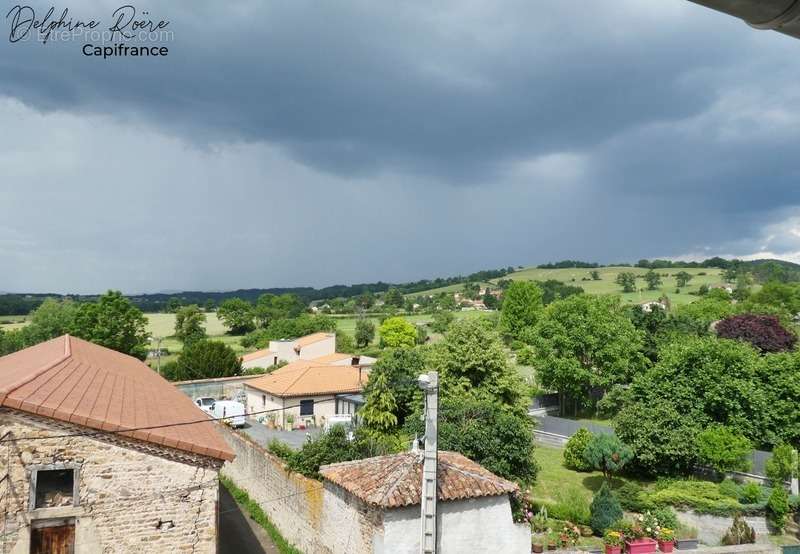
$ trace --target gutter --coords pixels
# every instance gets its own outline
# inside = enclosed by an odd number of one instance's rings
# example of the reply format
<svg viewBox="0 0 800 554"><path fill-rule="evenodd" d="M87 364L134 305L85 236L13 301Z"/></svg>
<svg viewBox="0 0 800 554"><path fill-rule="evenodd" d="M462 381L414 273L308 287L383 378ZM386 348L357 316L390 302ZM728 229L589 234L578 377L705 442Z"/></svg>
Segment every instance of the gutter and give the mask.
<svg viewBox="0 0 800 554"><path fill-rule="evenodd" d="M800 0L689 0L695 3L739 18L752 27L761 30L773 30L800 39Z"/></svg>

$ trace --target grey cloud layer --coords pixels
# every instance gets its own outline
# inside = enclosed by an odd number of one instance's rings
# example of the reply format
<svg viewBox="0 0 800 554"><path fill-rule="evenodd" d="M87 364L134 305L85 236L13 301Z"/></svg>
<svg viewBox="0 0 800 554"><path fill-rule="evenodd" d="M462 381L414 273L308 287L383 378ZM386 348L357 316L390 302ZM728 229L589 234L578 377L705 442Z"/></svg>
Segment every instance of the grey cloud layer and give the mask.
<svg viewBox="0 0 800 554"><path fill-rule="evenodd" d="M225 288L426 277L493 266L575 257L604 261L693 252L724 252L763 245L772 225L776 253L797 251L788 223L800 201L793 147L800 133L797 42L779 35L757 33L735 21L685 2L652 3L639 0L520 2L447 2L434 9L419 3L335 2L237 2L225 7L207 2L136 5L170 21L176 37L165 60L94 60L80 56L80 43L0 45L0 127L10 130L1 141L0 265L11 267L0 290L96 290L113 285L130 291L170 288ZM74 16L107 18L115 5L70 4Z"/></svg>

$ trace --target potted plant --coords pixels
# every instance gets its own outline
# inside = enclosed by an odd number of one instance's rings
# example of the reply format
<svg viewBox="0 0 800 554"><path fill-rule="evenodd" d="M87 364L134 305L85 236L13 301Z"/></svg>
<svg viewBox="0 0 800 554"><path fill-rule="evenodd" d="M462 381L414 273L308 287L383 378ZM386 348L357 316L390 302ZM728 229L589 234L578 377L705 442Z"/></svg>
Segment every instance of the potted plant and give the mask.
<svg viewBox="0 0 800 554"><path fill-rule="evenodd" d="M631 526L631 535L625 537L625 542L628 554L648 554L656 551L657 541L647 535L654 531L651 527L649 532L644 526L643 528L644 516L639 515L637 519Z"/></svg>
<svg viewBox="0 0 800 554"><path fill-rule="evenodd" d="M536 553L542 553L544 549L544 542L543 538L535 535L532 539L532 543L531 552Z"/></svg>
<svg viewBox="0 0 800 554"><path fill-rule="evenodd" d="M673 548L675 539L675 534L673 530L666 527L660 527L657 532L656 539L658 543L658 547L660 551L665 553L669 553L673 552Z"/></svg>
<svg viewBox="0 0 800 554"><path fill-rule="evenodd" d="M574 545L579 541L580 537L580 530L577 526L570 522L565 522L565 524L561 531L560 536L560 540L562 548L563 547Z"/></svg>
<svg viewBox="0 0 800 554"><path fill-rule="evenodd" d="M548 535L547 550L555 550L558 548L558 544L559 536L557 532L551 531Z"/></svg>
<svg viewBox="0 0 800 554"><path fill-rule="evenodd" d="M531 522L533 530L537 533L544 533L548 528L547 524L548 522L548 514L547 510L545 506L541 506L539 510L532 518Z"/></svg>
<svg viewBox="0 0 800 554"><path fill-rule="evenodd" d="M613 530L607 530L603 537L603 541L605 546L605 554L620 554L623 542L623 535L619 531Z"/></svg>
<svg viewBox="0 0 800 554"><path fill-rule="evenodd" d="M677 532L675 546L680 550L693 550L698 548L697 528L689 527L680 526Z"/></svg>

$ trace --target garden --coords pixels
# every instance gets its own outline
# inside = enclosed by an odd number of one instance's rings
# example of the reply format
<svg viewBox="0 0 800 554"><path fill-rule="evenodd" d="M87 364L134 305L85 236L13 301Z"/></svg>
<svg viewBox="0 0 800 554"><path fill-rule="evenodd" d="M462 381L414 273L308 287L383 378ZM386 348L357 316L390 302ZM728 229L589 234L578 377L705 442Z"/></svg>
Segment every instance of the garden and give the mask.
<svg viewBox="0 0 800 554"><path fill-rule="evenodd" d="M791 478L793 465L790 448L778 452L769 468L773 480L766 484L719 476L645 479L624 471L632 456L631 450L614 436L578 432L564 449L541 445L535 450L539 470L537 484L520 492L514 503L516 521L531 524L532 552L565 549L614 554L624 551L635 553L692 549L704 546L731 545L766 542L777 545L796 544L793 516L800 504L800 498L787 493L783 477Z"/></svg>

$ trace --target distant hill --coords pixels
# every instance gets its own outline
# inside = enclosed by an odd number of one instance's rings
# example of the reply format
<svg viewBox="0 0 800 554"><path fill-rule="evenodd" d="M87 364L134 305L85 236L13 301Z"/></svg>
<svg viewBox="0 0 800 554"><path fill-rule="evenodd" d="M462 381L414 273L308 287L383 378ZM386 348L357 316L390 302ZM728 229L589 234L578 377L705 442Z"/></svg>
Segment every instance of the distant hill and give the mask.
<svg viewBox="0 0 800 554"><path fill-rule="evenodd" d="M469 282L490 283L502 278L540 280L555 279L566 283L582 286L588 293L613 288L611 284L616 273L626 268L637 270L685 268L698 270L707 269L707 275L698 275L682 293L686 294L703 282L719 281L722 271L735 265L744 266L761 282L775 279L786 282L800 282L800 264L780 260L766 259L749 261L731 260L716 257L700 262L685 262L665 260L640 260L634 264L605 264L568 260L526 268L506 268L479 271L471 274L401 283L378 282L347 285L335 285L321 288L307 287L282 287L241 289L230 291L175 291L167 290L156 293L128 295L132 302L145 312L162 312L170 300L176 298L185 304L205 305L210 300L216 305L229 298L238 297L253 302L262 294L295 294L307 302L338 297L351 298L367 293L383 293L393 287L408 295L458 290L462 284ZM49 297L61 298L65 295L50 293L0 293L0 315L26 315ZM588 276L591 269L605 270L609 273L599 282L590 282ZM99 295L66 295L77 301L94 301ZM674 294L674 289L669 291L672 281L666 281L664 291ZM643 296L639 294L626 300L633 301Z"/></svg>

